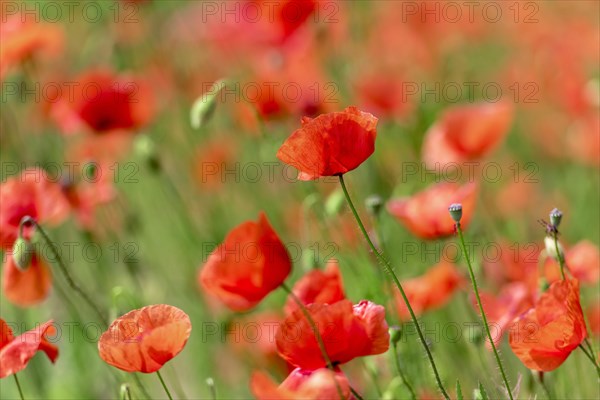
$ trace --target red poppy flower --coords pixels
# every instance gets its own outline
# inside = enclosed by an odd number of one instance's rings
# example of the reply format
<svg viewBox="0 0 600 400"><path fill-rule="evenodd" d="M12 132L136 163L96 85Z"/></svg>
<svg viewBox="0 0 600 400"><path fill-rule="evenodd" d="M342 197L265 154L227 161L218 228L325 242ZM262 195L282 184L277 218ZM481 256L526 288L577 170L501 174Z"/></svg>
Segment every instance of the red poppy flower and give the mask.
<svg viewBox="0 0 600 400"><path fill-rule="evenodd" d="M307 309L315 323L323 340L328 356L333 364L340 364L345 363L357 357L384 353L389 347L389 336L384 307L365 300L353 306L349 300L343 300L331 305L323 304L308 304ZM317 369L326 366L326 362L322 355L315 335L302 310L298 309L286 318L276 335L277 347L280 355L291 364L304 369Z"/></svg>
<svg viewBox="0 0 600 400"><path fill-rule="evenodd" d="M164 304L158 304L131 311L115 320L101 337L98 343L99 355L105 362L115 367L128 372L136 372L151 373L156 371L182 351L189 337L192 328L190 320L187 314L178 308Z"/></svg>
<svg viewBox="0 0 600 400"><path fill-rule="evenodd" d="M462 278L454 265L447 261L443 261L431 268L423 275L403 281L402 284L404 290L416 315L441 307L448 302L456 291L462 284ZM395 295L396 306L401 320L410 320L410 314L400 293L396 290Z"/></svg>
<svg viewBox="0 0 600 400"><path fill-rule="evenodd" d="M589 328L592 333L597 336L600 336L600 298L596 298L593 302L592 306L589 307L586 313L589 323Z"/></svg>
<svg viewBox="0 0 600 400"><path fill-rule="evenodd" d="M4 378L25 369L31 358L33 358L38 351L43 351L48 357L53 364L58 356L58 351L57 347L47 341L46 335L53 335L55 331L51 320L15 338L9 325L2 319L0 319L0 378Z"/></svg>
<svg viewBox="0 0 600 400"><path fill-rule="evenodd" d="M242 223L228 234L224 242L213 251L198 276L199 283L202 289L215 296L231 309L237 311L242 311L250 309L260 302L265 296L282 284L291 271L291 260L285 247L269 223L265 214L261 212L257 222L249 221Z"/></svg>
<svg viewBox="0 0 600 400"><path fill-rule="evenodd" d="M532 292L524 283L516 282L505 286L497 297L485 292L480 292L481 301L488 320L495 346L498 346L507 327L511 325L515 318L533 306ZM479 308L476 299L473 295L471 299L475 309L479 314ZM490 349L492 347L487 343Z"/></svg>
<svg viewBox="0 0 600 400"><path fill-rule="evenodd" d="M475 206L478 186L473 182L461 186L453 183L442 182L431 186L424 190L410 197L399 198L390 200L387 204L388 211L401 222L414 235L423 239L433 239L453 235L455 223L448 212L448 206L453 203L461 203L463 208L463 214L460 225L465 228L469 225Z"/></svg>
<svg viewBox="0 0 600 400"><path fill-rule="evenodd" d="M298 180L311 180L326 176L334 176L346 173L356 168L374 152L376 133L377 118L354 107L348 107L344 111L324 114L312 119L305 116L302 120L302 127L294 132L283 144L276 155L282 161L300 170Z"/></svg>
<svg viewBox="0 0 600 400"><path fill-rule="evenodd" d="M18 65L39 53L43 53L49 57L57 57L63 49L64 35L63 31L57 24L43 23L29 19L24 19L25 14L19 13L19 14L8 18L5 22L6 15L3 16L3 21L0 25L0 81L2 81L10 69Z"/></svg>
<svg viewBox="0 0 600 400"><path fill-rule="evenodd" d="M12 257L12 247L18 236L20 222L24 216L30 216L41 224L55 225L61 222L67 217L69 210L69 205L61 190L60 185L49 180L46 172L40 169L26 169L17 177L12 177L0 185L0 239L2 247L6 252L3 268L3 277L2 284L4 293L8 300L17 305L27 307L38 303L48 296L51 286L52 279L48 267L42 258L34 252L31 263L28 268L23 271L17 268ZM24 227L23 234L25 239L30 240L33 232L31 227Z"/></svg>
<svg viewBox="0 0 600 400"><path fill-rule="evenodd" d="M108 71L90 71L76 79L70 90L65 89L60 92L68 95L60 98L52 105L51 114L66 135L87 130L97 134L104 134L112 132L134 132L149 122L154 112L154 101L150 87L142 79L124 75L117 76Z"/></svg>
<svg viewBox="0 0 600 400"><path fill-rule="evenodd" d="M315 400L336 399L340 398L339 389L344 399L350 398L350 388L349 383L345 375L340 371L335 372L325 368L314 370L304 370L297 368L278 386L272 379L262 372L257 372L253 373L250 384L252 393L259 400Z"/></svg>
<svg viewBox="0 0 600 400"><path fill-rule="evenodd" d="M530 309L519 318L512 326L510 332L510 345L517 357L530 369L542 371L551 371L559 367L587 336L587 332L579 298L579 284L577 280L565 280L553 283L547 291L541 295L534 307Z"/></svg>
<svg viewBox="0 0 600 400"><path fill-rule="evenodd" d="M513 106L507 102L496 102L453 107L447 110L438 122L429 129L425 136L422 153L423 160L429 168L435 169L439 164L456 163L478 159L488 154L501 143L508 132L513 118Z"/></svg>
<svg viewBox="0 0 600 400"><path fill-rule="evenodd" d="M600 252L597 246L587 240L583 240L565 251L565 260L567 269L575 279L582 283L591 284L597 283L600 278ZM547 257L545 264L545 270L546 278L550 283L561 279L559 264L551 257Z"/></svg>
<svg viewBox="0 0 600 400"><path fill-rule="evenodd" d="M332 304L345 299L345 297L342 280L338 264L336 260L329 260L324 271L318 270L312 270L297 281L292 290L295 295L306 305L314 303L325 304ZM285 313L290 314L297 310L298 306L292 297L288 297L285 307Z"/></svg>

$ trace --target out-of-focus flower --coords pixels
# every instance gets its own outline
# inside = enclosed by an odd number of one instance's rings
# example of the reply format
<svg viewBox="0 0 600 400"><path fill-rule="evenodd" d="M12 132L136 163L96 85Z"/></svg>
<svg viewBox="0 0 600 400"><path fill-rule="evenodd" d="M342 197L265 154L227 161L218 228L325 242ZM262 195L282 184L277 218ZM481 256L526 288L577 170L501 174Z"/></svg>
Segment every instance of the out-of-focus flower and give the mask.
<svg viewBox="0 0 600 400"><path fill-rule="evenodd" d="M384 353L389 347L389 336L384 307L365 300L353 306L349 300L343 300L330 305L324 304L311 304L306 307L318 329L328 355L333 365L345 363L357 357L379 354ZM286 318L276 335L277 347L280 355L291 364L304 369L317 369L328 365L322 354L315 335L302 310L298 309Z"/></svg>
<svg viewBox="0 0 600 400"><path fill-rule="evenodd" d="M296 282L292 290L296 297L305 305L316 303L321 304L333 304L346 298L345 297L342 280L338 264L336 260L329 260L324 271L318 270L313 270L309 272ZM288 297L285 307L285 312L287 316L299 308L292 297Z"/></svg>
<svg viewBox="0 0 600 400"><path fill-rule="evenodd" d="M441 307L449 301L454 293L459 289L462 284L462 278L453 263L444 260L438 264L428 269L426 273L421 276L402 281L402 286L416 315L420 315L428 311ZM410 320L410 314L399 292L395 291L395 302L399 315L402 320Z"/></svg>
<svg viewBox="0 0 600 400"><path fill-rule="evenodd" d="M255 306L266 296L284 282L291 270L291 262L290 257L285 247L269 223L265 214L261 213L257 222L250 221L244 222L229 232L224 242L213 251L198 275L199 284L203 290L218 298L231 309L237 311L247 310Z"/></svg>
<svg viewBox="0 0 600 400"><path fill-rule="evenodd" d="M487 279L492 282L501 287L508 283L520 282L525 284L531 292L536 292L538 283L538 260L542 246L540 243L511 243L506 240L499 240L495 245L497 252L496 254L490 253L489 257L485 257L483 261L483 266Z"/></svg>
<svg viewBox="0 0 600 400"><path fill-rule="evenodd" d="M46 337L48 335L53 335L55 331L51 320L15 338L13 332L9 325L2 319L0 319L0 378L4 378L25 369L28 363L35 355L39 351L44 352L53 364L58 356L58 348L49 342Z"/></svg>
<svg viewBox="0 0 600 400"><path fill-rule="evenodd" d="M285 163L294 167L300 171L297 179L304 180L311 180L326 176L342 175L356 168L361 164L374 152L376 133L377 118L370 114L362 112L354 107L348 107L344 111L320 115L313 119L306 117L302 118L302 127L294 132L283 144L277 153L277 157Z"/></svg>
<svg viewBox="0 0 600 400"><path fill-rule="evenodd" d="M454 107L447 110L438 121L427 132L423 143L422 157L428 168L435 169L442 165L450 163L461 163L481 158L487 155L501 143L509 130L513 119L513 107L510 103L500 101L496 103L487 103Z"/></svg>
<svg viewBox="0 0 600 400"><path fill-rule="evenodd" d="M173 358L180 353L187 342L192 328L190 320L187 314L178 308L164 304L158 304L131 311L115 320L99 339L98 348L100 357L107 363L119 369L129 372L151 373L157 371Z"/></svg>
<svg viewBox="0 0 600 400"><path fill-rule="evenodd" d="M578 347L587 336L587 332L579 298L579 283L575 280L568 279L553 283L548 290L542 294L533 307L519 317L510 328L510 345L516 356L530 369L542 371L551 371L557 368L565 361L572 351Z"/></svg>
<svg viewBox="0 0 600 400"><path fill-rule="evenodd" d="M581 283L590 284L594 284L598 282L600 278L600 251L597 246L584 239L565 251L565 258L566 268L571 274L575 278ZM544 263L546 278L550 283L561 279L560 270L558 263L555 259L548 257Z"/></svg>
<svg viewBox="0 0 600 400"><path fill-rule="evenodd" d="M434 239L451 235L454 231L455 223L448 212L448 206L453 203L462 203L463 213L461 224L464 230L468 226L474 211L478 186L474 181L463 185L443 182L432 186L410 197L391 199L387 204L387 208L390 214L397 218L413 235L425 239Z"/></svg>
<svg viewBox="0 0 600 400"><path fill-rule="evenodd" d="M350 388L349 383L345 375L340 371L335 372L325 368L321 368L316 370L303 370L297 367L279 386L263 372L254 372L251 378L250 384L253 395L259 400L316 400L335 399L340 398L340 390L344 400L350 398Z"/></svg>

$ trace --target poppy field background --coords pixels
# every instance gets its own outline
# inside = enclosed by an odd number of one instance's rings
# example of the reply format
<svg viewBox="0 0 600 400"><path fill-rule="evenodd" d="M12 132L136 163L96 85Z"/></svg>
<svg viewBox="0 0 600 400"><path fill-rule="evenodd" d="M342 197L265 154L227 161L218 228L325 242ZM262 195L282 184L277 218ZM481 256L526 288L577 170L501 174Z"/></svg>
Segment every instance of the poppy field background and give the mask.
<svg viewBox="0 0 600 400"><path fill-rule="evenodd" d="M518 387L516 398L599 398L597 372L580 349L575 349L561 366L543 376L529 370L510 348L508 327L533 304L515 301L515 284L537 299L545 284L560 280L558 263L546 252L544 221L555 206L563 212L559 236L572 277L579 279L580 301L596 358L600 357L600 255L600 172L600 3L593 1L291 1L145 1L72 2L2 1L0 13L0 75L2 94L0 121L2 198L0 221L3 261L0 314L17 336L52 318L57 333L46 338L60 350L54 365L39 354L18 375L26 399L119 398L122 383L128 383L133 398L141 398L140 381L153 398L166 398L160 382L154 375L124 373L106 364L99 356L97 342L107 326L67 283L48 244L35 235L36 252L52 271L51 288L25 288L6 273L20 218L33 208L76 282L97 304L110 323L129 311L153 304L169 304L186 312L193 326L186 346L160 370L175 398L213 398L212 384L219 399L252 398L251 375L262 370L280 384L291 371L275 347L276 327L296 305L278 283L247 309L235 311L202 285L200 274L213 251L235 228L248 221L261 221L262 211L289 254L292 270L285 281L290 288L314 268L337 277L330 260L337 260L344 294L327 287L324 276L322 298L345 298L355 305L366 299L384 307L388 327L402 327L397 349L399 363L420 398L441 398L416 331L391 280L363 239L335 175L314 171L317 180L302 181L293 162L278 160L278 151L306 117L342 112L351 106L378 118L374 151L342 174L368 233L406 287L447 390L456 399L456 380L468 399L481 384L491 398L505 398L501 377L484 333L448 206L460 201L464 208L462 226L489 320L509 319L497 344L511 387ZM391 345L385 353L356 358L340 366L351 385L365 398L408 399L410 394L398 379ZM1 379L0 398L20 398L12 379ZM234 252L241 264L256 253L254 242ZM52 183L38 191L13 188L27 185ZM360 144L340 141L340 147Z"/></svg>

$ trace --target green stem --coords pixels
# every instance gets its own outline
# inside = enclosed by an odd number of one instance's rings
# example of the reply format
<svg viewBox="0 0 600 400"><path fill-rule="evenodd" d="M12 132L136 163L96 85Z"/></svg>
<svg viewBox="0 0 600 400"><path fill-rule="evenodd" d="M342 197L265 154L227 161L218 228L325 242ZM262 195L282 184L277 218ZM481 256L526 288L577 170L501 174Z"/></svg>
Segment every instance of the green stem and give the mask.
<svg viewBox="0 0 600 400"><path fill-rule="evenodd" d="M554 232L553 236L556 252L560 267L560 271L562 280L565 280L564 268L565 262L563 256L560 251L558 244L557 234L555 233Z"/></svg>
<svg viewBox="0 0 600 400"><path fill-rule="evenodd" d="M304 316L307 320L312 329L315 334L315 337L321 352L325 360L327 367L335 373L335 370L327 351L321 335L314 320L308 311L306 307L302 302L290 288L284 283L282 283L281 286L292 298L301 310ZM338 394L341 400L345 400L344 399L343 393L338 381L334 376L333 378L335 383Z"/></svg>
<svg viewBox="0 0 600 400"><path fill-rule="evenodd" d="M416 400L417 396L412 386L407 379L401 367L398 359L397 344L393 344L393 356L398 374L401 379L403 384L406 386L409 391L411 395L411 400Z"/></svg>
<svg viewBox="0 0 600 400"><path fill-rule="evenodd" d="M354 397L358 400L364 400L358 392L351 386L349 386L350 390Z"/></svg>
<svg viewBox="0 0 600 400"><path fill-rule="evenodd" d="M599 378L600 378L600 367L596 362L594 357L593 354L588 353L588 352L583 345L580 344L579 346L588 359L591 361L595 368Z"/></svg>
<svg viewBox="0 0 600 400"><path fill-rule="evenodd" d="M437 385L445 399L450 400L450 398L445 389L442 383L434 360L428 345L427 344L416 317L404 290L390 263L382 255L374 245L369 236L360 217L357 212L346 187L343 176L339 174L339 180L349 206L366 241L371 249L384 266L386 270L392 277L396 286L399 290L404 301L408 309L422 345L425 350L435 377Z"/></svg>
<svg viewBox="0 0 600 400"><path fill-rule="evenodd" d="M24 400L24 396L16 373L13 375L16 385L17 386L20 397L21 400Z"/></svg>
<svg viewBox="0 0 600 400"><path fill-rule="evenodd" d="M46 243L50 248L59 267L69 287L82 297L82 298L94 311L98 316L104 325L108 328L108 321L100 309L88 295L73 279L66 265L62 259L56 247L44 230L34 219L30 219L30 222L34 224L35 228L39 232Z"/></svg>
<svg viewBox="0 0 600 400"><path fill-rule="evenodd" d="M169 400L173 400L173 399L162 377L159 370L157 370L156 373L167 395L169 399Z"/></svg>
<svg viewBox="0 0 600 400"><path fill-rule="evenodd" d="M466 247L460 223L456 223L456 228L460 241L461 248L466 259L473 288L484 325L486 332L492 348L506 388L510 399L513 400L512 392L502 363L497 349L491 334L486 315L483 308L478 289L477 283Z"/></svg>

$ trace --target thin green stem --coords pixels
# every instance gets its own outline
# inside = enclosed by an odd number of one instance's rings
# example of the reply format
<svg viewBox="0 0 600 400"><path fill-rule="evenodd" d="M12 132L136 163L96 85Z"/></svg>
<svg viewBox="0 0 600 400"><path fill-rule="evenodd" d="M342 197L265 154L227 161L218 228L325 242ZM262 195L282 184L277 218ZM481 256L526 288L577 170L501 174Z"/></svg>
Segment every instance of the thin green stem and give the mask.
<svg viewBox="0 0 600 400"><path fill-rule="evenodd" d="M156 373L167 395L169 399L169 400L173 400L173 399L162 377L159 370L157 370Z"/></svg>
<svg viewBox="0 0 600 400"><path fill-rule="evenodd" d="M588 352L583 345L580 344L579 346L588 359L591 361L595 368L599 378L600 378L600 367L596 362L594 357L593 354L588 353Z"/></svg>
<svg viewBox="0 0 600 400"><path fill-rule="evenodd" d="M364 400L362 396L351 386L349 386L350 390L354 397L358 400Z"/></svg>
<svg viewBox="0 0 600 400"><path fill-rule="evenodd" d="M46 243L50 248L57 263L69 287L75 291L94 311L98 316L103 324L108 328L108 321L97 305L79 285L73 279L67 267L54 244L41 226L35 220L31 219L31 221Z"/></svg>
<svg viewBox="0 0 600 400"><path fill-rule="evenodd" d="M409 382L400 365L398 358L397 344L394 343L393 346L393 356L398 374L401 379L403 384L406 386L409 391L411 395L411 400L416 400L417 398L416 394L412 386Z"/></svg>
<svg viewBox="0 0 600 400"><path fill-rule="evenodd" d="M328 354L323 340L321 335L314 320L308 311L306 307L302 302L290 288L284 283L282 283L281 286L292 298L298 306L307 320L313 331L317 342L321 352L325 360L327 367L335 373L334 367ZM340 399L344 400L343 392L336 378L334 376L334 380Z"/></svg>
<svg viewBox="0 0 600 400"><path fill-rule="evenodd" d="M339 174L339 180L347 202L367 243L376 256L384 266L386 271L391 275L396 286L399 290L404 301L408 309L422 345L425 350L435 377L437 385L445 399L450 400L450 398L443 385L433 357L422 332L416 317L404 290L390 263L382 255L372 242L352 201L345 184L343 176Z"/></svg>
<svg viewBox="0 0 600 400"><path fill-rule="evenodd" d="M24 400L24 396L16 373L14 375L13 373L14 380L16 384L20 397L21 400Z"/></svg>
<svg viewBox="0 0 600 400"><path fill-rule="evenodd" d="M489 340L495 356L497 364L500 370L509 398L512 400L513 398L512 392L502 363L497 349L491 334L485 312L482 305L476 280L468 253L466 247L460 223L456 223L456 230L458 234L462 251L467 263L472 284L478 305L484 325L488 339Z"/></svg>
<svg viewBox="0 0 600 400"><path fill-rule="evenodd" d="M560 267L560 271L562 280L565 280L565 276L564 271L565 261L562 254L561 254L558 243L557 234L555 233L554 232L553 236L556 252Z"/></svg>

